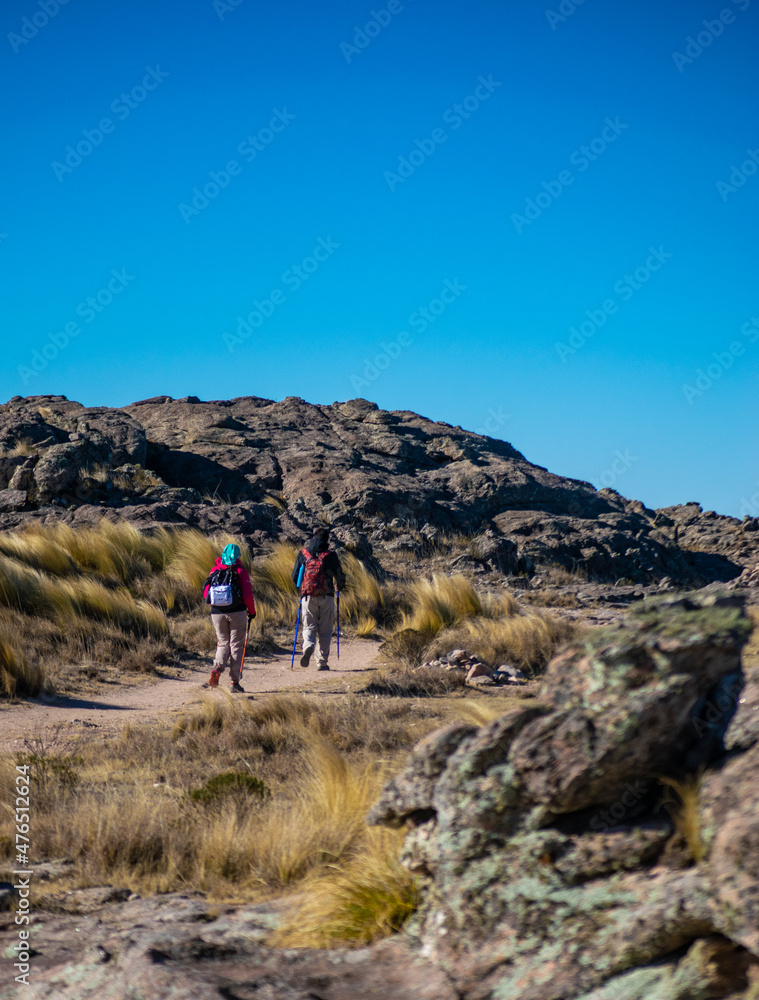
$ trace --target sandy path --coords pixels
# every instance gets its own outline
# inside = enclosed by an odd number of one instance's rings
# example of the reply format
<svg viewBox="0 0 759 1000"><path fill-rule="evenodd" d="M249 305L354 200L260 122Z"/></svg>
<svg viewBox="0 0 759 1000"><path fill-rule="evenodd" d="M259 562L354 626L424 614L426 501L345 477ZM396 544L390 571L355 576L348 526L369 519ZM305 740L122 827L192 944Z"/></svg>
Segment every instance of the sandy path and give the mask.
<svg viewBox="0 0 759 1000"><path fill-rule="evenodd" d="M106 736L117 733L123 725L152 723L163 717L171 724L173 714L205 696L226 697L229 689L229 672L223 674L218 691L204 689L202 685L208 680L211 666L186 664L166 673L159 679L136 686L115 684L109 692L97 697L60 697L30 699L0 710L0 753L21 749L25 740L43 735L47 743L64 742L81 732ZM269 658L255 657L246 660L242 682L246 693L234 697L247 698L294 689L309 691L344 691L348 677L369 669L380 643L361 640L343 640L341 644L341 655L338 663L333 645L329 672L318 672L313 665L309 669L300 668L297 655L294 670L290 669L290 652Z"/></svg>

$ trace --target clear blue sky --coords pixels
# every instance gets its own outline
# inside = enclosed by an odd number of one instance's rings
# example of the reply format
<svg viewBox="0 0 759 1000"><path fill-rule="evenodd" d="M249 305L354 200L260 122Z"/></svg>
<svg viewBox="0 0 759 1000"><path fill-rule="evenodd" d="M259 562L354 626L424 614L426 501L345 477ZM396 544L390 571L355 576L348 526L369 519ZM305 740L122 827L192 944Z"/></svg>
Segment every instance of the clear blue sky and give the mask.
<svg viewBox="0 0 759 1000"><path fill-rule="evenodd" d="M3 337L0 397L58 392L87 404L121 405L153 395L301 397L322 404L357 396L505 438L538 464L658 506L695 499L724 513L746 514L744 498L759 497L757 433L759 132L755 41L759 33L759 0L707 0L568 3L400 0L267 3L262 0L133 0L128 4L73 0L5 0L1 17L0 91L4 125L0 219Z"/></svg>

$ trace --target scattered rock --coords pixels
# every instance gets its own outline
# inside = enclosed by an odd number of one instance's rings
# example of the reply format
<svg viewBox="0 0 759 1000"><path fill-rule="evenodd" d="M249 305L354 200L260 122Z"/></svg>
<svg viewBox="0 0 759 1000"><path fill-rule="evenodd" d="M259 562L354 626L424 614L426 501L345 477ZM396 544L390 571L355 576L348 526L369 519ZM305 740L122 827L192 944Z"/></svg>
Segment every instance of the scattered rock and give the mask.
<svg viewBox="0 0 759 1000"><path fill-rule="evenodd" d="M27 503L27 491L13 488L0 490L0 511L18 511L23 509Z"/></svg>
<svg viewBox="0 0 759 1000"><path fill-rule="evenodd" d="M496 682L490 674L485 674L481 675L477 675L472 677L468 677L466 683L472 686L480 687L495 686Z"/></svg>
<svg viewBox="0 0 759 1000"><path fill-rule="evenodd" d="M469 683L479 679L486 679L492 681L492 671L482 663L475 660L470 666L466 676L466 682Z"/></svg>
<svg viewBox="0 0 759 1000"><path fill-rule="evenodd" d="M15 892L12 882L0 881L0 912L6 912L12 910L15 897Z"/></svg>
<svg viewBox="0 0 759 1000"><path fill-rule="evenodd" d="M507 664L503 664L497 668L493 675L497 683L504 684L523 685L527 683L527 679L522 671L514 666Z"/></svg>

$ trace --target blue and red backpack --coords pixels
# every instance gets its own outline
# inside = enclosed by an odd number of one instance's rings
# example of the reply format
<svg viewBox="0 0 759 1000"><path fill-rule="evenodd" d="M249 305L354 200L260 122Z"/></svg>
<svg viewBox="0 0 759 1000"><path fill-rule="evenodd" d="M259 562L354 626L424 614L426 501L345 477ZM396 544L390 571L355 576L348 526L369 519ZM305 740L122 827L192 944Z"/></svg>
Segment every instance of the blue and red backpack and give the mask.
<svg viewBox="0 0 759 1000"><path fill-rule="evenodd" d="M324 566L324 560L331 553L327 551L314 555L303 547L301 552L305 560L305 569L301 586L301 596L323 596L329 594L330 590L328 578Z"/></svg>

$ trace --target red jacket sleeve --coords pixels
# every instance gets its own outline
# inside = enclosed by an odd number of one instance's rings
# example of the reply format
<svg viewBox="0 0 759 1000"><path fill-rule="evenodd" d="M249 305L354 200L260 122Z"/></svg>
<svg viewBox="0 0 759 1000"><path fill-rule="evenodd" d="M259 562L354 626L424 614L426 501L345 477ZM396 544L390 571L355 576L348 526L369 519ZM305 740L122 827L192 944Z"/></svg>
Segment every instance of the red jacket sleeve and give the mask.
<svg viewBox="0 0 759 1000"><path fill-rule="evenodd" d="M207 601L208 595L210 588L210 576L213 572L215 567L212 567L211 571L209 572L209 576L206 581L203 590L203 598L204 602Z"/></svg>
<svg viewBox="0 0 759 1000"><path fill-rule="evenodd" d="M247 571L244 567L239 567L238 572L243 600L250 615L256 615L256 610L250 577Z"/></svg>

